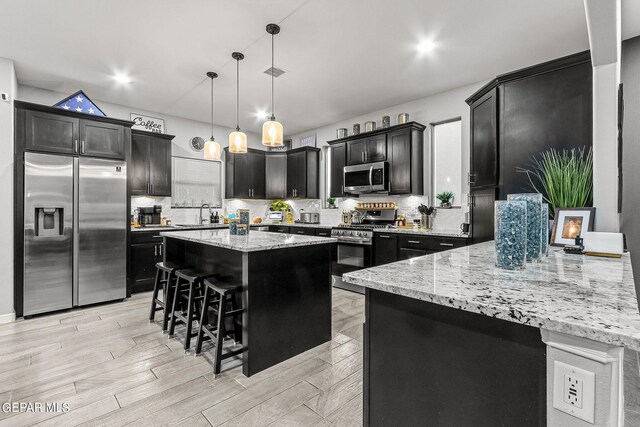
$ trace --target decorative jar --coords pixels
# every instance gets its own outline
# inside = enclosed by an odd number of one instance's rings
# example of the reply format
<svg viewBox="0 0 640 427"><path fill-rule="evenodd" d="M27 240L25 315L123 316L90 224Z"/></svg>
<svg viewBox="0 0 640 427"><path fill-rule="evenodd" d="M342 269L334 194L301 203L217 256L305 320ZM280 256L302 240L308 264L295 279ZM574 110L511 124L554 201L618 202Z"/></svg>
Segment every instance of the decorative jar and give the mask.
<svg viewBox="0 0 640 427"><path fill-rule="evenodd" d="M237 235L238 233L238 220L234 219L233 219L229 221L230 228L229 226L230 234L231 235Z"/></svg>
<svg viewBox="0 0 640 427"><path fill-rule="evenodd" d="M542 240L541 236L542 218L542 194L538 193L521 193L519 194L511 194L507 196L507 201L522 201L526 202L527 208L527 262L540 262L542 255Z"/></svg>
<svg viewBox="0 0 640 427"><path fill-rule="evenodd" d="M407 113L400 113L398 116L398 124L404 124L408 122L409 120L409 114Z"/></svg>
<svg viewBox="0 0 640 427"><path fill-rule="evenodd" d="M353 125L353 135L357 135L360 134L360 124L358 123Z"/></svg>
<svg viewBox="0 0 640 427"><path fill-rule="evenodd" d="M527 202L523 201L496 201L494 214L495 222L495 244L496 256L495 265L500 268L512 270L521 270L526 267L527 255ZM540 229L536 227L536 232Z"/></svg>
<svg viewBox="0 0 640 427"><path fill-rule="evenodd" d="M365 127L365 132L370 132L376 130L376 122L372 121L368 121L364 123Z"/></svg>
<svg viewBox="0 0 640 427"><path fill-rule="evenodd" d="M241 225L245 225L246 227L247 233L248 235L250 224L250 210L248 209L238 209L237 214L238 219L239 217L239 224Z"/></svg>
<svg viewBox="0 0 640 427"><path fill-rule="evenodd" d="M338 128L337 131L337 137L338 139L343 138L348 136L348 130L345 128Z"/></svg>
<svg viewBox="0 0 640 427"><path fill-rule="evenodd" d="M386 128L390 127L390 116L386 115L382 117L382 128Z"/></svg>

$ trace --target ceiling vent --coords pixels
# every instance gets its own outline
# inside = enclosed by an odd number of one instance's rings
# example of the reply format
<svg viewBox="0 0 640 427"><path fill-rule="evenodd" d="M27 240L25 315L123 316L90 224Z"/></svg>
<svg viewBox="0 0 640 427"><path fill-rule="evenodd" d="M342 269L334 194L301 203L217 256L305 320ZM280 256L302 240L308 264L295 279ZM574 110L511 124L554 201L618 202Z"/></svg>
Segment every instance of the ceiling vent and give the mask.
<svg viewBox="0 0 640 427"><path fill-rule="evenodd" d="M276 77L276 78L280 76L285 73L285 71L281 69L274 67L270 67L270 68L264 71L264 73L270 76Z"/></svg>

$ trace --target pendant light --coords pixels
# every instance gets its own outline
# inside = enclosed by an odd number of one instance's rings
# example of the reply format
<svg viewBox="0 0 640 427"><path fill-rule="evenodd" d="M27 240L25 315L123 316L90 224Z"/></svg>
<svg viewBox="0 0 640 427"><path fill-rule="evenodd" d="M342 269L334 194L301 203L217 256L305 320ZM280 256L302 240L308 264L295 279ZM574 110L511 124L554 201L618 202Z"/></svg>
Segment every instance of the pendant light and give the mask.
<svg viewBox="0 0 640 427"><path fill-rule="evenodd" d="M204 148L204 158L207 160L221 160L221 147L219 143L215 141L214 134L214 79L218 77L218 74L214 72L207 72L206 74L211 80L211 138L205 143Z"/></svg>
<svg viewBox="0 0 640 427"><path fill-rule="evenodd" d="M247 135L240 130L239 123L239 61L244 59L244 55L239 52L233 52L232 57L237 63L237 80L236 84L237 88L236 93L236 130L229 134L229 152L234 153L247 153Z"/></svg>
<svg viewBox="0 0 640 427"><path fill-rule="evenodd" d="M275 120L274 109L274 36L280 32L280 27L275 24L268 24L266 30L271 36L271 57L272 61L271 74L271 95L272 101L271 118L263 124L262 131L262 145L269 147L279 147L283 146L283 125Z"/></svg>

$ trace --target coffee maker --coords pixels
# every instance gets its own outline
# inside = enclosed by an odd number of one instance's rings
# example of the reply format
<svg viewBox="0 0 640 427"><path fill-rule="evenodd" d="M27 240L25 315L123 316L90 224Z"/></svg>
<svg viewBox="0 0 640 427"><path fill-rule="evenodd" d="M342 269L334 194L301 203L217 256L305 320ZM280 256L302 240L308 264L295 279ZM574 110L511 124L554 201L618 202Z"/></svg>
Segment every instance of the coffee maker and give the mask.
<svg viewBox="0 0 640 427"><path fill-rule="evenodd" d="M151 207L138 207L138 222L141 228L142 227L150 225L161 225L161 221L162 205L155 205Z"/></svg>

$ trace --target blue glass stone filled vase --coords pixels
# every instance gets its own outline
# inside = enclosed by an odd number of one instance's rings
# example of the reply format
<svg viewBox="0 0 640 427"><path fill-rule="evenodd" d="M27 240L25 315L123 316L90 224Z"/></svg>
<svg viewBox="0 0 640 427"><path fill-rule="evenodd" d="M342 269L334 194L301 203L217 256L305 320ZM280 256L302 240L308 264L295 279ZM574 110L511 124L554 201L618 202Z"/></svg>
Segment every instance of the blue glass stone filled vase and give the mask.
<svg viewBox="0 0 640 427"><path fill-rule="evenodd" d="M250 213L249 209L239 209L238 208L237 215L239 219L239 223L242 224L246 225L246 231L245 235L249 233L250 221Z"/></svg>
<svg viewBox="0 0 640 427"><path fill-rule="evenodd" d="M237 235L238 233L238 220L236 219L232 219L230 222L230 235Z"/></svg>
<svg viewBox="0 0 640 427"><path fill-rule="evenodd" d="M511 194L507 196L507 201L524 201L527 205L527 262L540 262L542 255L542 240L541 236L542 208L542 194L538 193L523 193L519 194Z"/></svg>
<svg viewBox="0 0 640 427"><path fill-rule="evenodd" d="M495 229L496 267L512 270L521 270L525 268L527 259L527 203L524 201L495 201Z"/></svg>
<svg viewBox="0 0 640 427"><path fill-rule="evenodd" d="M542 206L541 235L542 243L542 256L548 256L549 242L549 220L548 222L549 214L549 206L547 203L543 203Z"/></svg>

